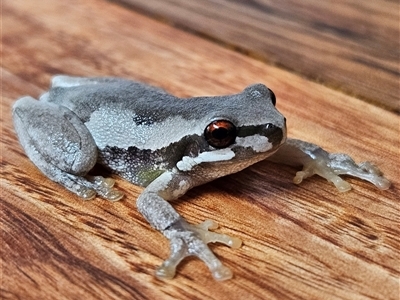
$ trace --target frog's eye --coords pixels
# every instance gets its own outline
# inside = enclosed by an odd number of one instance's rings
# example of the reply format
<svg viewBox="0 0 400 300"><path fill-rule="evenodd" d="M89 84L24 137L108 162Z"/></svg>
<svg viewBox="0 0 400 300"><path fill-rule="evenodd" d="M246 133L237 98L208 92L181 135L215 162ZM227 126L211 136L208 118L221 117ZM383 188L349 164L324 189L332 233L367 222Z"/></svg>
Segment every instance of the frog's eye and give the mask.
<svg viewBox="0 0 400 300"><path fill-rule="evenodd" d="M274 106L276 105L276 97L272 90L268 88L268 91L269 89L271 99Z"/></svg>
<svg viewBox="0 0 400 300"><path fill-rule="evenodd" d="M236 127L230 121L224 120L216 120L211 123L205 128L204 133L205 138L208 144L216 148L223 148L228 146L234 143L237 133Z"/></svg>

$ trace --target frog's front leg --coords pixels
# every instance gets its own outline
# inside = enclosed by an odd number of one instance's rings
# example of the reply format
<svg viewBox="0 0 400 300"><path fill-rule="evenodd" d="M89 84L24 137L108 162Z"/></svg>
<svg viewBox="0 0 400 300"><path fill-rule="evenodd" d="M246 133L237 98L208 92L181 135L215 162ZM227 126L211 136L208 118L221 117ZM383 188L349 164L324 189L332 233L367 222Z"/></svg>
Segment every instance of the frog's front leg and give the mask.
<svg viewBox="0 0 400 300"><path fill-rule="evenodd" d="M222 264L209 248L207 244L211 242L220 242L233 248L237 248L241 246L241 240L233 237L208 231L208 229L214 229L219 226L209 219L198 225L192 225L185 221L174 209L167 201L175 199L181 196L189 189L193 186L191 178L181 173L177 170L164 173L149 185L138 198L137 203L138 209L142 214L154 228L162 232L170 240L170 256L156 271L156 276L161 279L169 279L174 277L177 265L186 257L194 255L204 261L212 273L213 277L217 280L225 280L232 277L232 271Z"/></svg>
<svg viewBox="0 0 400 300"><path fill-rule="evenodd" d="M42 101L38 101L30 97L25 97L18 100L13 107L13 119L16 131L20 141L26 153L33 163L48 177L52 180L59 183L82 198L87 199L93 198L98 194L107 199L114 201L121 199L123 195L122 193L113 189L114 180L110 178L104 178L100 176L87 176L87 172L91 170L96 163L97 159L97 147L90 133L79 118L70 110L62 106Z"/></svg>
<svg viewBox="0 0 400 300"><path fill-rule="evenodd" d="M390 182L386 179L378 168L369 162L365 162L358 164L347 154L339 153L329 153L320 147L310 143L294 139L288 139L286 143L272 156L267 159L275 162L282 163L294 166L303 166L302 171L299 171L294 178L294 183L299 184L302 180L315 174L325 178L329 181L333 183L340 192L345 192L351 189L351 185L347 182L338 176L344 174L356 177L370 182L382 190L389 188Z"/></svg>

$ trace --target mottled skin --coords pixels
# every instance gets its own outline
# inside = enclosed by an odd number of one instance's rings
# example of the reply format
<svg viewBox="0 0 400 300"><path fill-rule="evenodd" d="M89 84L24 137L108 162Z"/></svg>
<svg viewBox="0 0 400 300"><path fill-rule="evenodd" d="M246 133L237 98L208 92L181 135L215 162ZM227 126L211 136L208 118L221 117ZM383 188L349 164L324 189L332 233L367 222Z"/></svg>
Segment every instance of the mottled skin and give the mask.
<svg viewBox="0 0 400 300"><path fill-rule="evenodd" d="M83 78L63 76L55 76L52 81L52 87L38 101L30 97L23 97L16 102L13 108L14 125L20 141L28 156L45 175L81 197L90 199L98 195L113 201L121 199L123 194L113 188L114 180L87 174L98 162L131 182L146 187L136 202L138 209L154 228L160 231L170 240L171 256L157 269L156 274L159 278L172 278L180 261L188 255L196 255L206 263L216 280L232 278L232 272L218 260L207 246L208 242L221 242L232 247L239 247L242 243L238 239L207 231L218 226L209 220L197 225L188 224L173 208L168 201L178 198L191 188L225 175L237 172L263 159L267 159L288 164L303 166L303 170L297 173L295 180L296 184L316 173L334 183L340 191L347 191L351 186L337 175L348 174L370 181L381 189L389 188L389 182L383 177L378 169L369 163L357 164L345 154L329 154L318 146L301 141L286 138L285 118L274 107L274 94L262 84L250 86L240 93L226 96L180 99L161 90L141 83L115 78ZM206 136L211 123L217 120L221 120L234 128L234 138L227 144L216 144ZM220 132L216 137L225 143Z"/></svg>

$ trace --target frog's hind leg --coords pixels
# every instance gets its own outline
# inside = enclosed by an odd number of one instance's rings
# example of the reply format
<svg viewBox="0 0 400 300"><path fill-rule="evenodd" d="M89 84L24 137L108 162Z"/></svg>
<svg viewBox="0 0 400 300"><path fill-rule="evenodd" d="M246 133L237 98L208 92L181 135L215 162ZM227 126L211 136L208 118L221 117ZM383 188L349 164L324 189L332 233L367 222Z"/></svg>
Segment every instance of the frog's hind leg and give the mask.
<svg viewBox="0 0 400 300"><path fill-rule="evenodd" d="M81 121L73 112L66 108L52 103L37 101L30 97L23 97L16 102L13 107L13 119L15 128L21 144L27 155L38 168L48 177L52 180L59 183L82 198L89 199L95 197L96 193L103 197L113 201L118 200L124 195L120 192L112 189L114 182L112 179L105 179L99 176L93 177L87 176L87 172L91 170L96 163L97 159L97 147L90 133Z"/></svg>

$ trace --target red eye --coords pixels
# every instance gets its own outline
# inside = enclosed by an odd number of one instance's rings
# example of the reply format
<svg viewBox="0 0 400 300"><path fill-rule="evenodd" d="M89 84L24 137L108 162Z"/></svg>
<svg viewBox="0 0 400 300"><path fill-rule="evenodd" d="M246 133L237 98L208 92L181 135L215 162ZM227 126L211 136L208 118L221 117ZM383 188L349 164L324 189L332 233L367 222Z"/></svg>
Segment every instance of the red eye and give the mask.
<svg viewBox="0 0 400 300"><path fill-rule="evenodd" d="M230 121L224 120L216 120L211 123L205 128L204 133L205 138L208 144L216 148L224 148L234 143L236 136L236 128Z"/></svg>

